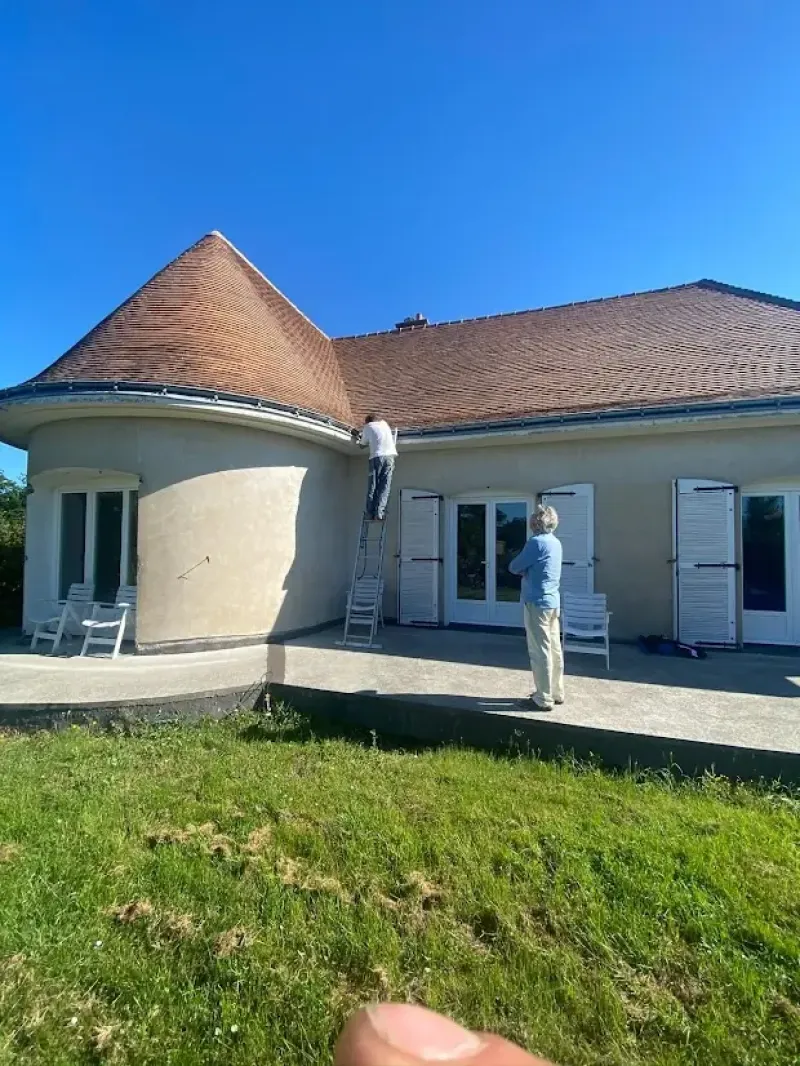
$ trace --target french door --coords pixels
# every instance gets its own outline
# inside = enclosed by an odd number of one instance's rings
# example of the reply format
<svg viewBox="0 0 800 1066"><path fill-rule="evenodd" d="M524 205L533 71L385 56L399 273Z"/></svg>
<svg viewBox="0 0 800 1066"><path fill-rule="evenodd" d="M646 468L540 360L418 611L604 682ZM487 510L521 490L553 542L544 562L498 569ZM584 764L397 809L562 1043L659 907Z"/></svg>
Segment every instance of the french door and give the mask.
<svg viewBox="0 0 800 1066"><path fill-rule="evenodd" d="M451 501L449 549L449 571L450 575L449 618L451 622L508 626L523 626L523 618L520 600L520 579L508 572L508 562L521 551L527 539L529 503L523 498L494 499L470 498Z"/></svg>
<svg viewBox="0 0 800 1066"><path fill-rule="evenodd" d="M800 644L800 507L800 490L771 493L744 493L742 497L742 579L743 639L745 643L762 643L792 645Z"/></svg>
<svg viewBox="0 0 800 1066"><path fill-rule="evenodd" d="M113 604L119 584L136 584L137 552L138 493L134 490L117 489L76 491L64 489L58 494L57 533L57 597L64 600L72 583L93 583L95 600Z"/></svg>

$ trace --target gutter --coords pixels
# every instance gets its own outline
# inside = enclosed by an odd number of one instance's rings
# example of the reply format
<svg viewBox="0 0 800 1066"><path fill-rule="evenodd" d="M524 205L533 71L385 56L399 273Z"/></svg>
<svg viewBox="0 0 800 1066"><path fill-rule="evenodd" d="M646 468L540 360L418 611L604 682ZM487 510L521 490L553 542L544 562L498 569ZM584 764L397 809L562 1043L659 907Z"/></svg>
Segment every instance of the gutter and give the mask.
<svg viewBox="0 0 800 1066"><path fill-rule="evenodd" d="M491 438L528 435L560 429L566 430L598 426L629 426L714 419L740 415L787 414L800 413L800 394L782 396L590 411L463 423L452 423L429 427L398 429L398 440L411 445L435 444L452 440ZM231 411L258 414L341 439L350 439L351 428L348 424L310 409L223 390L145 382L112 381L29 382L0 391L0 407L49 400L78 402L82 399L102 399L113 402L116 396L144 403L159 400L187 401Z"/></svg>
<svg viewBox="0 0 800 1066"><path fill-rule="evenodd" d="M800 394L781 397L676 404L526 417L519 419L447 424L431 427L398 430L398 439L408 443L443 441L462 438L528 434L561 428L565 429L604 425L632 425L663 422L678 422L708 418L721 418L726 416L789 413L800 413Z"/></svg>
<svg viewBox="0 0 800 1066"><path fill-rule="evenodd" d="M78 402L89 399L111 402L118 397L131 401L144 403L161 400L198 402L204 406L274 417L286 422L350 439L351 427L336 419L302 407L231 392L191 386L181 386L147 382L104 381L34 382L0 390L0 411L17 405L34 404L41 401L59 401Z"/></svg>

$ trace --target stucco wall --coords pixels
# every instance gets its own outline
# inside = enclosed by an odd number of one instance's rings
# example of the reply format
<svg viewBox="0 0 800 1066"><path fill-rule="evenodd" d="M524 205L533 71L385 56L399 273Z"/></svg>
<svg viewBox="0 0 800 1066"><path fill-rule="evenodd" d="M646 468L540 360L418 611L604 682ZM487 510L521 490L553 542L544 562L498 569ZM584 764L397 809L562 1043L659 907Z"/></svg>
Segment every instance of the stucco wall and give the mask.
<svg viewBox="0 0 800 1066"><path fill-rule="evenodd" d="M23 598L23 614L25 629L31 631L29 619L43 617L48 613L43 605L56 594L56 578L54 573L55 553L53 534L55 500L51 491L42 488L27 497L26 506L24 589Z"/></svg>
<svg viewBox="0 0 800 1066"><path fill-rule="evenodd" d="M36 431L30 444L29 471L34 480L44 471L68 468L111 469L141 476L139 519L140 601L137 638L144 647L184 641L252 637L310 627L342 616L368 467L363 452L347 458L326 447L269 432L183 419L104 418L51 424ZM672 632L672 481L679 476L728 480L741 487L800 477L800 427L771 427L665 433L591 440L517 442L507 445L418 451L400 448L390 511L385 565L387 618L396 616L397 507L400 487L428 489L449 497L472 493L534 494L560 484L590 481L595 487L595 588L609 594L613 637L629 640L642 632ZM47 490L30 496L25 602L52 595L54 550L54 500ZM449 566L443 509L441 551ZM440 594L441 618L445 617L444 566Z"/></svg>
<svg viewBox="0 0 800 1066"><path fill-rule="evenodd" d="M595 590L608 593L613 637L630 640L643 632L672 632L672 483L678 477L728 480L740 487L767 479L800 478L800 427L777 427L710 431L690 431L568 442L537 442L485 447L468 446L434 451L401 450L396 469L387 540L385 610L388 617L396 616L396 553L399 491L402 487L427 489L449 497L461 494L503 491L530 496L560 484L591 482L595 487ZM366 474L362 463L353 470L351 491L354 502L363 494ZM443 508L442 553L448 566ZM439 599L444 616L444 573Z"/></svg>
<svg viewBox="0 0 800 1066"><path fill-rule="evenodd" d="M45 471L64 468L111 469L140 475L138 643L145 648L187 641L255 637L310 627L343 616L349 554L349 526L342 503L349 490L348 459L324 446L279 434L205 421L156 418L96 418L48 424L34 432L29 449L29 473L34 479ZM31 559L53 543L53 507L44 491L39 502L31 496L29 542L30 595L53 577L37 577Z"/></svg>

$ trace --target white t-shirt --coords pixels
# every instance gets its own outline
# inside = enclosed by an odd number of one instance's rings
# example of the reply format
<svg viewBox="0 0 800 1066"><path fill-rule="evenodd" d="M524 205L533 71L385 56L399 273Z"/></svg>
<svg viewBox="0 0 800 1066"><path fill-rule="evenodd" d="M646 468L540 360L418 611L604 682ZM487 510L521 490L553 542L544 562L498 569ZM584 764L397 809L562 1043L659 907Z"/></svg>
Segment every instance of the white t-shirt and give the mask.
<svg viewBox="0 0 800 1066"><path fill-rule="evenodd" d="M394 442L392 431L388 424L383 420L366 423L362 430L361 437L362 442L369 445L369 453L370 459L378 457L393 457L398 454Z"/></svg>

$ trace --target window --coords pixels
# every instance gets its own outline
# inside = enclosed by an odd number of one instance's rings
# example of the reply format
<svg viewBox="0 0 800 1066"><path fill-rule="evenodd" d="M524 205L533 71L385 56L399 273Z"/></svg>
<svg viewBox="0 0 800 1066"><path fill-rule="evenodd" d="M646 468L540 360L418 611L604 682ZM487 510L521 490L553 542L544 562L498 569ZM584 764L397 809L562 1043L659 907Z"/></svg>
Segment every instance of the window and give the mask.
<svg viewBox="0 0 800 1066"><path fill-rule="evenodd" d="M90 582L94 584L94 599L100 602L114 602L120 583L135 584L137 567L138 493L134 490L104 489L81 491L63 491L60 496L58 596L64 599L71 583Z"/></svg>
<svg viewBox="0 0 800 1066"><path fill-rule="evenodd" d="M785 499L783 495L744 495L742 501L743 584L743 610L751 611L785 612L787 608L786 581L786 538Z"/></svg>
<svg viewBox="0 0 800 1066"><path fill-rule="evenodd" d="M74 583L84 582L85 561L86 493L64 493L61 497L60 577L59 584L59 598L66 598L69 586Z"/></svg>

